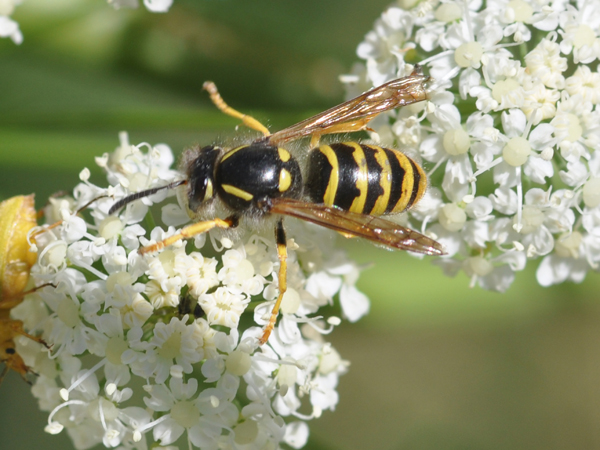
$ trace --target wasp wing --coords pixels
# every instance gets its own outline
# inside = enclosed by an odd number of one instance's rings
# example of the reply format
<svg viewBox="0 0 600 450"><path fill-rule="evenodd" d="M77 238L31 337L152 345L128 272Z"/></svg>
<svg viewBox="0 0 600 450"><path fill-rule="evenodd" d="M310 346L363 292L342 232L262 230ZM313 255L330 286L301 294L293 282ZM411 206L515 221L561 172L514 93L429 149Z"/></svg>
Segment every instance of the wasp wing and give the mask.
<svg viewBox="0 0 600 450"><path fill-rule="evenodd" d="M378 244L394 249L404 250L431 255L444 255L445 252L441 244L422 234L381 218L368 215L354 213L334 207L285 198L272 199L270 212L298 218L339 232L346 235L364 238Z"/></svg>
<svg viewBox="0 0 600 450"><path fill-rule="evenodd" d="M427 95L424 83L430 78L422 74L422 69L417 65L412 74L406 77L394 80L374 88L353 99L345 102L317 115L270 135L267 139L273 145L281 144L307 136L319 136L334 133L342 133L358 131L365 129L367 123L380 113L427 99Z"/></svg>

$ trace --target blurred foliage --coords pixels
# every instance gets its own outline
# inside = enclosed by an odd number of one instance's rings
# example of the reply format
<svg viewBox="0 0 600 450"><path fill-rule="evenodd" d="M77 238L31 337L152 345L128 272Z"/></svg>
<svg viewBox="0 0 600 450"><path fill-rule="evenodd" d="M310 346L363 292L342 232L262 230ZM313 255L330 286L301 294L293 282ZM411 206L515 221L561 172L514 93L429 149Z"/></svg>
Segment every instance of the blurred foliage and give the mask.
<svg viewBox="0 0 600 450"><path fill-rule="evenodd" d="M389 0L279 0L176 0L169 14L150 14L144 9L115 11L102 0L26 0L14 14L26 38L19 48L7 39L0 40L0 199L35 191L39 207L51 193L74 186L83 167L92 169L92 182L105 183L93 158L118 146L117 132L127 129L131 142L167 143L177 153L188 146L231 134L238 122L217 112L200 88L204 80L213 79L228 102L278 129L340 102L343 95L337 76L351 69L356 47ZM331 337L342 356L352 361L350 373L341 379L339 411L314 422L309 448L354 449L588 449L600 447L597 424L600 417L598 383L598 295L600 284L597 274L589 274L584 283L544 289L537 285L533 266L519 275L509 292L502 295L468 287L469 281L463 276L448 280L436 267L405 254L385 251L358 240L344 242L356 261L371 266L362 273L358 285L372 300L372 314L357 324L345 325ZM24 383L12 373L0 388L0 448L69 448L67 436L49 437L42 432L45 415L37 411Z"/></svg>

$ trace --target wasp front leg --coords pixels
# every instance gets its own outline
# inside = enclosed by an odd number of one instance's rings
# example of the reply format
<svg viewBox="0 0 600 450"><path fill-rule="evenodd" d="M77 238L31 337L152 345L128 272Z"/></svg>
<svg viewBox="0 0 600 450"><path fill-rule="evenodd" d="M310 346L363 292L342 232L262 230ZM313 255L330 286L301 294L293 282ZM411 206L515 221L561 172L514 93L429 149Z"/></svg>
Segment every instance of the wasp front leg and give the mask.
<svg viewBox="0 0 600 450"><path fill-rule="evenodd" d="M184 228L178 233L154 244L149 245L140 249L140 254L144 254L156 252L175 243L180 240L190 238L196 235L207 232L214 228L219 228L223 229L234 228L239 224L239 218L235 214L225 219L216 218L212 220L195 223Z"/></svg>
<svg viewBox="0 0 600 450"><path fill-rule="evenodd" d="M264 330L263 334L259 340L260 345L264 345L267 341L275 325L283 297L287 289L287 250L286 237L282 219L280 219L277 223L275 232L278 256L280 263L278 278L279 288L279 294L276 302L272 310L269 321Z"/></svg>

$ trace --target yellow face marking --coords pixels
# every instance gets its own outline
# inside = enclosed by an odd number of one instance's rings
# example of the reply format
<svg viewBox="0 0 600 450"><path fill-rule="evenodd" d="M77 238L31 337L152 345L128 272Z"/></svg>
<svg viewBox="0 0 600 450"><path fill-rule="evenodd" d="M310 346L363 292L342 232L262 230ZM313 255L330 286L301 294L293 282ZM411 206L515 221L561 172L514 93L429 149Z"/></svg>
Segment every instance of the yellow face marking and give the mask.
<svg viewBox="0 0 600 450"><path fill-rule="evenodd" d="M388 205L391 191L391 166L386 153L381 147L372 145L367 146L375 151L375 158L381 168L380 179L379 184L383 191L383 192L377 199L375 204L370 212L365 212L373 215L378 216L384 213Z"/></svg>
<svg viewBox="0 0 600 450"><path fill-rule="evenodd" d="M280 147L277 148L279 156L279 159L280 157L281 161L286 162L290 160L291 156L289 152L285 149Z"/></svg>
<svg viewBox="0 0 600 450"><path fill-rule="evenodd" d="M349 209L351 212L364 213L364 208L367 196L368 186L368 170L366 158L363 149L358 143L352 142L344 143L354 148L353 157L358 167L358 174L356 184L356 186L360 193L359 196L354 199Z"/></svg>
<svg viewBox="0 0 600 450"><path fill-rule="evenodd" d="M207 182L205 196L204 195L204 200L207 200L213 197L213 185L211 180L209 179Z"/></svg>
<svg viewBox="0 0 600 450"><path fill-rule="evenodd" d="M231 185L226 184L222 184L221 186L226 193L233 195L247 201L249 201L253 199L253 195L243 190Z"/></svg>
<svg viewBox="0 0 600 450"><path fill-rule="evenodd" d="M220 161L221 163L227 159L228 158L232 156L232 155L240 150L248 147L248 145L243 145L232 149L228 152L224 154Z"/></svg>
<svg viewBox="0 0 600 450"><path fill-rule="evenodd" d="M406 210L413 191L416 187L414 184L414 175L412 166L408 157L399 151L394 151L394 153L399 162L400 166L404 169L405 172L402 184L400 197L397 203L391 213L397 213Z"/></svg>
<svg viewBox="0 0 600 450"><path fill-rule="evenodd" d="M290 173L290 172L283 168L280 172L279 179L278 188L280 192L284 192L288 190L291 185L292 181L292 177Z"/></svg>
<svg viewBox="0 0 600 450"><path fill-rule="evenodd" d="M330 206L334 205L335 196L338 188L339 180L339 166L338 162L337 157L335 153L331 147L327 145L321 145L316 151L321 151L326 157L332 168L330 178L324 195L323 202L326 205Z"/></svg>

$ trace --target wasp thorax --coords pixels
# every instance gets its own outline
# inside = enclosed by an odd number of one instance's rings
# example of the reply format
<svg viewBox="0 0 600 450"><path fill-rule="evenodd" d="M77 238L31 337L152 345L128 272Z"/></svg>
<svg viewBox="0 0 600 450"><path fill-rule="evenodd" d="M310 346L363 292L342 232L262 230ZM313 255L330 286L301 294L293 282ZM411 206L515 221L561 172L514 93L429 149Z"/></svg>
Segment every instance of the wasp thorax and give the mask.
<svg viewBox="0 0 600 450"><path fill-rule="evenodd" d="M215 167L223 152L222 148L214 146L207 146L200 149L195 149L187 150L183 157L182 163L187 174L188 184L187 198L189 209L194 212L201 207L206 202L213 199L215 195L214 180Z"/></svg>
<svg viewBox="0 0 600 450"><path fill-rule="evenodd" d="M223 155L215 170L215 185L220 199L230 208L235 211L244 211L250 214L259 214L267 212L268 208L263 207L269 200L281 197L299 199L302 193L302 176L298 163L286 149L267 144L263 142L255 142L250 144L234 148Z"/></svg>

